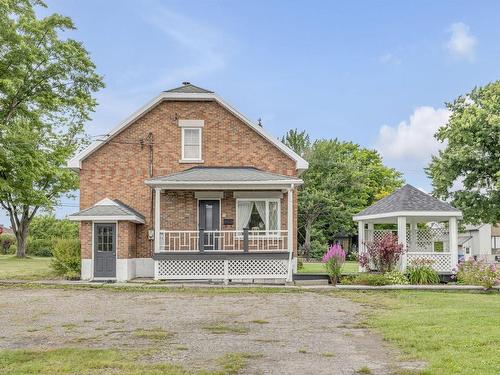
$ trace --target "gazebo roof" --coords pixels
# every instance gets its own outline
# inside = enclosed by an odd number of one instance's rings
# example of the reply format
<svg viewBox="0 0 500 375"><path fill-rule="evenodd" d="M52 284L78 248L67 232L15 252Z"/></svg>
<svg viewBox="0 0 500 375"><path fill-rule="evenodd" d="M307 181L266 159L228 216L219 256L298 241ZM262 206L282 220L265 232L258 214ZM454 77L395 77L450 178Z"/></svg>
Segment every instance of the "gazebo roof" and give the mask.
<svg viewBox="0 0 500 375"><path fill-rule="evenodd" d="M458 217L462 216L461 212L449 204L438 199L408 184L407 184L354 216L354 220L361 220L392 217L403 216L439 217L446 216L454 216Z"/></svg>

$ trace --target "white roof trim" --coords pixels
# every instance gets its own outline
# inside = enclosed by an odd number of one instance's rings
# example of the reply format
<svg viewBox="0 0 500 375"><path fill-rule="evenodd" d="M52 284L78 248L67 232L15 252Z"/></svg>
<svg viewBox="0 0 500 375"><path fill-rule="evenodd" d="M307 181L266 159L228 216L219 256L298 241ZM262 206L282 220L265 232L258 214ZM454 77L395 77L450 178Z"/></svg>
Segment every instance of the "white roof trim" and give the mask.
<svg viewBox="0 0 500 375"><path fill-rule="evenodd" d="M116 127L110 131L106 140L109 140L123 130L141 116L163 100L215 100L271 143L296 162L296 169L302 171L308 168L308 162L301 157L261 127L251 121L216 94L212 93L179 93L165 92L162 93L146 104L123 121ZM87 157L107 142L105 141L95 141L77 155L70 159L67 166L72 169L78 170L81 169L81 162Z"/></svg>
<svg viewBox="0 0 500 375"><path fill-rule="evenodd" d="M113 215L105 216L93 215L71 216L66 217L71 221L129 221L142 224L146 222L141 218L135 215Z"/></svg>
<svg viewBox="0 0 500 375"><path fill-rule="evenodd" d="M353 221L370 220L383 218L398 217L455 217L462 218L462 211L400 211L398 212L393 212L377 214L363 215L357 215L353 217Z"/></svg>
<svg viewBox="0 0 500 375"><path fill-rule="evenodd" d="M116 202L108 198L105 198L95 204L94 206L102 205L106 205L119 206Z"/></svg>
<svg viewBox="0 0 500 375"><path fill-rule="evenodd" d="M258 190L267 189L284 189L303 184L303 181L299 179L295 179L291 180L279 180L257 181L177 181L146 180L144 183L152 187L175 190L182 189L188 189L193 190L195 189L208 190L219 189L217 190L236 189L260 189Z"/></svg>

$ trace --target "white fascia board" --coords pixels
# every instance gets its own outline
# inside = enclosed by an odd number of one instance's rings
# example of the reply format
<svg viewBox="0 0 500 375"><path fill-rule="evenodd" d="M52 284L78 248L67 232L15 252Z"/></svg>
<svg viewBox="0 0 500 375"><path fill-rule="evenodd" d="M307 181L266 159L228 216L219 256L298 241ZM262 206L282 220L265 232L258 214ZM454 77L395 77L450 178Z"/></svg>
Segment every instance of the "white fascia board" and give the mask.
<svg viewBox="0 0 500 375"><path fill-rule="evenodd" d="M66 217L71 221L130 221L136 223L144 224L145 223L144 219L134 215L121 215L99 216L83 216L85 215L77 216L70 216Z"/></svg>
<svg viewBox="0 0 500 375"><path fill-rule="evenodd" d="M385 218L406 216L407 217L451 217L462 218L462 211L402 211L400 212L394 212L378 214L364 215L359 215L353 216L353 221L371 220Z"/></svg>
<svg viewBox="0 0 500 375"><path fill-rule="evenodd" d="M300 184L292 182L281 183L278 181L275 182L262 184L256 183L243 183L239 182L235 183L226 182L214 184L212 183L202 182L197 184L189 183L167 183L169 184L158 182L157 183L151 182L146 183L149 187L170 190L279 190L292 188Z"/></svg>
<svg viewBox="0 0 500 375"><path fill-rule="evenodd" d="M119 125L109 132L108 137L102 141L95 141L82 151L69 160L67 167L74 170L81 170L81 163L84 159L114 136L124 129L142 115L163 100L215 100L237 117L274 145L293 160L296 162L296 168L300 173L308 168L308 162L306 161L292 150L270 134L260 126L252 122L241 113L218 96L212 93L162 93L146 104L123 121Z"/></svg>

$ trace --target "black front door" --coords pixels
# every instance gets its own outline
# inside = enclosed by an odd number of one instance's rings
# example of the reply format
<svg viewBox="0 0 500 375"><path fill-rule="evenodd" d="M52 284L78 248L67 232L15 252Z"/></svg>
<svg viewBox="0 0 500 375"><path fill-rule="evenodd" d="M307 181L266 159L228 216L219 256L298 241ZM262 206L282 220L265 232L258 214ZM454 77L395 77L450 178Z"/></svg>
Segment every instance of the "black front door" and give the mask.
<svg viewBox="0 0 500 375"><path fill-rule="evenodd" d="M218 231L220 227L220 202L217 200L199 200L199 229L203 229L205 231L204 236L204 250L218 250L218 234L213 231Z"/></svg>
<svg viewBox="0 0 500 375"><path fill-rule="evenodd" d="M94 277L109 277L111 278L116 277L116 223L94 223Z"/></svg>

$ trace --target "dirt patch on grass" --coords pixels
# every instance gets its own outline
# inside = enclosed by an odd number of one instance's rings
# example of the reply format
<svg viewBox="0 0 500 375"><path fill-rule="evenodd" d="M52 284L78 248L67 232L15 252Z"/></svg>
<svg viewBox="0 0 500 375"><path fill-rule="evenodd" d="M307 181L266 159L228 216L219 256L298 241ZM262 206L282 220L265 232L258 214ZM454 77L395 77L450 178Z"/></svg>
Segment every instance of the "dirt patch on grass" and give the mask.
<svg viewBox="0 0 500 375"><path fill-rule="evenodd" d="M294 293L197 295L183 294L127 292L120 293L104 290L80 290L0 288L2 327L0 349L38 349L71 347L88 348L149 349L151 362L177 364L196 370L217 366L218 359L231 352L254 353L248 360L247 366L239 373L250 374L353 374L364 368L369 368L372 374L391 374L399 368L398 352L388 347L386 343L358 322L362 307L348 300L316 293Z"/></svg>

